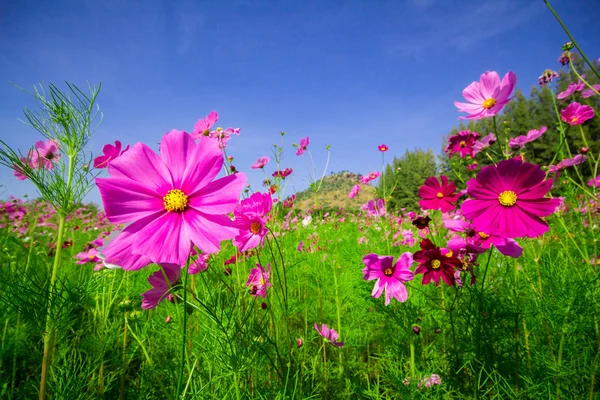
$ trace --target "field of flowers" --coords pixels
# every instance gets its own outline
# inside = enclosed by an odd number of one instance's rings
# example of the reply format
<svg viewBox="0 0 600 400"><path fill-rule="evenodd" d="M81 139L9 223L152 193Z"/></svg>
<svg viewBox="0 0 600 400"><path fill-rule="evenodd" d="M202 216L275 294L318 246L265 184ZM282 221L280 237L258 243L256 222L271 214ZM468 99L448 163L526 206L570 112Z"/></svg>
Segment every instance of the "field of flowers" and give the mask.
<svg viewBox="0 0 600 400"><path fill-rule="evenodd" d="M280 164L283 149L276 146L272 159L263 155L250 168L265 171L264 188L251 188L225 152L228 141L241 133L239 128L216 128L218 114L214 111L198 121L191 132L175 130L164 134L157 153L145 144L106 144L101 155L89 154L89 141L99 119L96 104L99 88L89 87L89 94L70 84L64 91L51 84L47 93L34 92L41 110L25 110L26 121L41 134L40 141L24 152L1 145L0 163L13 170L16 179L31 181L39 190L39 199L9 199L0 203L0 397L10 399L170 399L446 398L599 399L600 385L596 376L600 362L599 151L595 148L600 132L589 127L598 119L593 106L600 92L598 62L590 62L574 41L564 45L559 61L573 79L562 92L551 86L559 74L547 69L538 84L553 89L554 121L550 126L530 126L528 132L511 131L510 123L496 121L512 98L517 76L488 71L463 90L464 101L454 104L467 120L489 120L493 129L477 132L466 128L449 137L444 150L450 166L425 179L418 190L419 208L395 208L388 205L401 180L388 187L379 170L360 178L346 196L359 202L361 190L377 181L376 196L355 210L319 208L323 177L314 176L310 187L315 207L303 211L294 204L295 196L283 197L287 177L294 172ZM550 166L528 162L522 151L551 132L557 134ZM310 157L310 139L304 136L294 148L297 157ZM91 189L101 192L102 206L82 202ZM384 156L390 149L384 144L373 150L374 157ZM573 64L576 58L585 62L587 77ZM583 146L574 146L570 138L575 134Z"/></svg>

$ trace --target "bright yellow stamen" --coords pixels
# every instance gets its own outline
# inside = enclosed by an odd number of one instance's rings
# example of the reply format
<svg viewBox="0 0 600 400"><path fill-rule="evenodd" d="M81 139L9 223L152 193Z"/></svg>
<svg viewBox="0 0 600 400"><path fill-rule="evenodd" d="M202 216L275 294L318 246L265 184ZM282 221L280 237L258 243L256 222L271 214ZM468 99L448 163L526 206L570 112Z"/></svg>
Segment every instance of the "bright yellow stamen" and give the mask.
<svg viewBox="0 0 600 400"><path fill-rule="evenodd" d="M169 190L163 199L163 203L166 210L169 211L182 212L187 208L188 202L188 197L184 193L184 192L178 189L172 189L174 190Z"/></svg>
<svg viewBox="0 0 600 400"><path fill-rule="evenodd" d="M436 259L431 261L431 267L434 269L436 269L440 268L441 264L442 263L438 260Z"/></svg>
<svg viewBox="0 0 600 400"><path fill-rule="evenodd" d="M461 141L459 144L461 148L462 148L466 147L466 143L465 141Z"/></svg>
<svg viewBox="0 0 600 400"><path fill-rule="evenodd" d="M250 231L254 234L256 235L260 233L262 228L261 224L257 222L253 222L250 226Z"/></svg>
<svg viewBox="0 0 600 400"><path fill-rule="evenodd" d="M512 206L516 203L517 199L517 195L512 191L508 190L509 191L503 191L503 192L499 194L498 199L501 205L508 207Z"/></svg>
<svg viewBox="0 0 600 400"><path fill-rule="evenodd" d="M265 282L264 278L261 277L259 281L260 285L264 285L265 283Z"/></svg>
<svg viewBox="0 0 600 400"><path fill-rule="evenodd" d="M384 270L384 275L386 276L390 276L394 273L393 272L392 268L388 268Z"/></svg>
<svg viewBox="0 0 600 400"><path fill-rule="evenodd" d="M576 117L572 117L571 119L571 123L573 123L573 124L577 122L578 121L578 117L574 116Z"/></svg>
<svg viewBox="0 0 600 400"><path fill-rule="evenodd" d="M491 98L484 101L483 106L485 109L489 109L493 107L497 103L496 99L492 98Z"/></svg>
<svg viewBox="0 0 600 400"><path fill-rule="evenodd" d="M482 239L486 239L490 237L489 235L483 232L479 232L478 234Z"/></svg>
<svg viewBox="0 0 600 400"><path fill-rule="evenodd" d="M95 255L93 254L91 254L89 255L88 256L89 259L94 259L95 257Z"/></svg>
<svg viewBox="0 0 600 400"><path fill-rule="evenodd" d="M453 252L450 250L446 253L446 257L447 257L449 258L453 256Z"/></svg>
<svg viewBox="0 0 600 400"><path fill-rule="evenodd" d="M218 127L217 130L219 132L221 132L223 129L220 127Z"/></svg>
<svg viewBox="0 0 600 400"><path fill-rule="evenodd" d="M443 193L439 192L438 192L436 196L437 196L438 199L442 199L443 197Z"/></svg>

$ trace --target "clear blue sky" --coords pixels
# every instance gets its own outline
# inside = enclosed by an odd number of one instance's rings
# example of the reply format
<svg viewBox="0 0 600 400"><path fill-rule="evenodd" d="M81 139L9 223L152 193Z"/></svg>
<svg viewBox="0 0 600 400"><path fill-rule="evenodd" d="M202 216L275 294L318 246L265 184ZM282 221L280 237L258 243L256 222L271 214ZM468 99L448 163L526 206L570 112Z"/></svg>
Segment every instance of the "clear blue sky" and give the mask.
<svg viewBox="0 0 600 400"><path fill-rule="evenodd" d="M441 138L458 122L453 100L462 100L461 90L487 70L517 73L519 87L527 94L545 68L559 69L560 46L568 39L542 0L502 1L401 0L391 1L363 0L199 1L55 0L51 1L5 0L0 1L0 138L24 152L40 138L34 130L18 122L24 106L32 104L29 97L9 84L9 80L27 89L38 83L60 83L66 80L78 84L103 82L99 101L105 120L94 136L93 150L97 155L104 144L118 139L127 144L143 141L155 149L162 135L173 128L190 131L197 120L212 110L220 112L219 126L241 127L241 136L232 138L227 153L235 157L234 166L248 174L250 184L257 188L264 175L248 167L260 156L271 155L272 144L280 141L279 131L286 131L287 146L283 165L294 168L293 187L299 191L308 185L305 162L296 156L291 144L308 135L311 140L310 148L319 168L325 166L325 145L330 144L332 156L329 171L349 170L364 174L381 168L381 157L376 146L385 142L390 148L387 159L416 147L441 150ZM590 57L600 58L599 0L553 0L552 3ZM0 196L36 194L32 183L15 180L10 169L0 167L0 182L6 186ZM88 199L99 203L99 192L94 188Z"/></svg>

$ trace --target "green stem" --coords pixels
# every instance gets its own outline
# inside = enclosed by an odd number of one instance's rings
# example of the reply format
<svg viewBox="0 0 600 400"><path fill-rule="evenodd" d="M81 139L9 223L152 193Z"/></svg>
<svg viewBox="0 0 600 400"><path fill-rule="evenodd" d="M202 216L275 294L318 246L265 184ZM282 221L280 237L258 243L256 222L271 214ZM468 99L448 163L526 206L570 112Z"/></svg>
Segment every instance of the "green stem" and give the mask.
<svg viewBox="0 0 600 400"><path fill-rule="evenodd" d="M188 276L187 267L182 271L184 275L183 290L183 306L182 329L182 334L181 357L180 367L177 388L177 394L176 399L180 399L181 387L183 380L184 370L186 358L186 341L187 337L186 333L187 323L187 284Z"/></svg>

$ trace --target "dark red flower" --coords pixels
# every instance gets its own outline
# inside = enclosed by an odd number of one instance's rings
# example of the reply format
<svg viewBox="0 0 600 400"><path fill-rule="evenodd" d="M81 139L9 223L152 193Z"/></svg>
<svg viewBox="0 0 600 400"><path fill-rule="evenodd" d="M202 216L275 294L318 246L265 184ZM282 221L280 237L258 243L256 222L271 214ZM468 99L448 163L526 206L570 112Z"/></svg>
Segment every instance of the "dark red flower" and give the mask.
<svg viewBox="0 0 600 400"><path fill-rule="evenodd" d="M462 267L462 262L450 252L443 256L440 248L432 243L429 239L423 239L420 244L421 249L414 254L414 260L419 264L415 271L415 274L423 274L422 285L429 284L432 280L438 287L441 278L447 285L451 286L455 285L455 270Z"/></svg>

